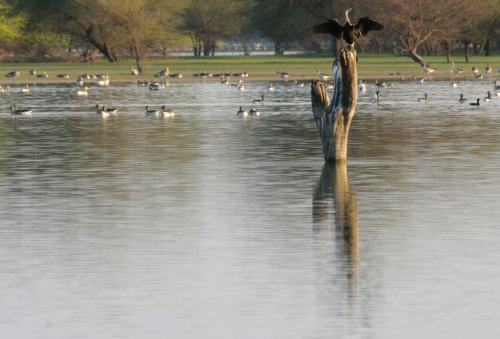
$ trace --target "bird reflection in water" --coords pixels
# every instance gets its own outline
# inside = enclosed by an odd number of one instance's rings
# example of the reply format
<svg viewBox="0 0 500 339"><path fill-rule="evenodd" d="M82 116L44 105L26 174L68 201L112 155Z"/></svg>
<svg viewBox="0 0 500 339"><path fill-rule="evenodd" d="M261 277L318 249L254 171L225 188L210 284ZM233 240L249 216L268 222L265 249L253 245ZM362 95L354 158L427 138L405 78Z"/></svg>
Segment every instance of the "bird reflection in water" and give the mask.
<svg viewBox="0 0 500 339"><path fill-rule="evenodd" d="M314 191L313 200L313 225L315 233L331 232L334 231L334 235L337 260L340 266L341 272L345 272L350 296L352 298L357 298L358 294L359 261L358 238L358 212L356 195L349 183L346 162L335 164L325 163L318 183Z"/></svg>

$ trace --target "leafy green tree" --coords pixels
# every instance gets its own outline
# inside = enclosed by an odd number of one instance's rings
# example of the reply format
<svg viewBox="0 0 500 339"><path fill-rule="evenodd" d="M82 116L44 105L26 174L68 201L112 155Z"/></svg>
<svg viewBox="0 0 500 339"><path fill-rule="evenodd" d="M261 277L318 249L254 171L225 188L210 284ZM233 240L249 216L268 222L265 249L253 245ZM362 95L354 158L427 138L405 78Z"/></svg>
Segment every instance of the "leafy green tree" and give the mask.
<svg viewBox="0 0 500 339"><path fill-rule="evenodd" d="M0 56L1 56L8 51L13 48L22 36L23 30L27 20L26 15L16 13L15 9L9 2L4 0L0 0Z"/></svg>

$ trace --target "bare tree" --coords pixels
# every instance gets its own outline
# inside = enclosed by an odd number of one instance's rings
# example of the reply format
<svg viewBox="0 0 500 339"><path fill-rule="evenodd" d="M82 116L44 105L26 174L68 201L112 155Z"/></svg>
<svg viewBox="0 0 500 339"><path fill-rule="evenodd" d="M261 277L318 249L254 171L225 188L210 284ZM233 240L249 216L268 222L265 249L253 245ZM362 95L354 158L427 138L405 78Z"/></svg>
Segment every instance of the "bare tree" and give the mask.
<svg viewBox="0 0 500 339"><path fill-rule="evenodd" d="M376 17L383 21L396 45L399 48L422 67L425 68L429 67L428 63L417 53L419 48L432 38L445 33L458 35L459 29L459 22L463 17L466 9L470 6L467 0L379 0L372 3L374 13L377 13Z"/></svg>
<svg viewBox="0 0 500 339"><path fill-rule="evenodd" d="M192 0L190 4L185 8L182 14L183 19L182 29L189 33L193 43L195 55L199 54L200 41L203 47L203 55L207 56L214 55L217 40L225 36L238 33L243 20L239 20L238 12L242 9L243 1L225 0Z"/></svg>

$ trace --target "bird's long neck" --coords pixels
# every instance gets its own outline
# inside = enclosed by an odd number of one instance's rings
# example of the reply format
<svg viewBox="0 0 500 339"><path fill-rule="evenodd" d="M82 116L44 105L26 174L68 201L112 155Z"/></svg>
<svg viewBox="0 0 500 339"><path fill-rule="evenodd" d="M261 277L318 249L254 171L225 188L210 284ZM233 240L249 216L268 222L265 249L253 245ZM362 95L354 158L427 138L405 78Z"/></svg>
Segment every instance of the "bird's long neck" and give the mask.
<svg viewBox="0 0 500 339"><path fill-rule="evenodd" d="M346 24L352 25L351 24L349 17L349 13L352 9L351 7L349 10L348 8L345 12L345 18Z"/></svg>

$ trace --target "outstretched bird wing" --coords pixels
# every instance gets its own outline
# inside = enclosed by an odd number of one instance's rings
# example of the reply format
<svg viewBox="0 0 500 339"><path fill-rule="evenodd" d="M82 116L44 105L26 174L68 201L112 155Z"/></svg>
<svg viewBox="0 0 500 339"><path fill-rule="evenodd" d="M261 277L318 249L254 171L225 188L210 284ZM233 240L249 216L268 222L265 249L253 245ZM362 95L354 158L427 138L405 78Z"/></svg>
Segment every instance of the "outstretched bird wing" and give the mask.
<svg viewBox="0 0 500 339"><path fill-rule="evenodd" d="M330 34L339 40L342 36L342 27L339 22L335 19L333 20L327 20L329 21L314 26L313 28L313 32L316 33Z"/></svg>
<svg viewBox="0 0 500 339"><path fill-rule="evenodd" d="M380 31L384 29L383 25L377 22L372 20L368 17L361 17L358 21L354 28L355 34L357 38L362 37L368 34L368 32L373 30L378 31Z"/></svg>

